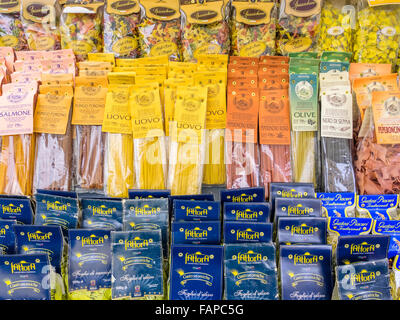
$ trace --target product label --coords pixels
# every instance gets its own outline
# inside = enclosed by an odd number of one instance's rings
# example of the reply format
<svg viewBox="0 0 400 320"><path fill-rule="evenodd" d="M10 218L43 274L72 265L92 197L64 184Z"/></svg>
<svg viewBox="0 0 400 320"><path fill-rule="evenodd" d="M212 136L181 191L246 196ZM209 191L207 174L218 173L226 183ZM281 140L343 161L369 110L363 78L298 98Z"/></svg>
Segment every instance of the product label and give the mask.
<svg viewBox="0 0 400 320"><path fill-rule="evenodd" d="M49 283L50 279L50 266L47 254L40 254L24 255L10 255L0 256L0 300L51 300L50 287Z"/></svg>
<svg viewBox="0 0 400 320"><path fill-rule="evenodd" d="M210 245L204 246L196 246L174 245L171 249L170 288L169 300L222 300L223 272L223 247Z"/></svg>
<svg viewBox="0 0 400 320"><path fill-rule="evenodd" d="M190 221L178 222L174 221L171 226L172 242L174 244L191 244L195 245L200 244L219 245L221 240L221 225L219 221Z"/></svg>
<svg viewBox="0 0 400 320"><path fill-rule="evenodd" d="M323 218L312 218L304 217L300 218L296 217L280 217L278 221L277 234L278 232L278 243L287 245L298 244L326 244L327 236L327 219Z"/></svg>
<svg viewBox="0 0 400 320"><path fill-rule="evenodd" d="M223 232L224 236L224 243L265 243L272 242L272 223L257 223L245 222L229 221L225 221L223 226L224 230Z"/></svg>
<svg viewBox="0 0 400 320"><path fill-rule="evenodd" d="M147 199L135 200L123 200L123 208L124 212L123 217L123 231L130 231L161 230L164 257L168 257L168 232L169 222L168 199Z"/></svg>
<svg viewBox="0 0 400 320"><path fill-rule="evenodd" d="M184 13L189 23L194 24L210 24L219 21L223 20L223 11L224 1L220 0L205 1L199 0L180 0L180 5L181 9Z"/></svg>
<svg viewBox="0 0 400 320"><path fill-rule="evenodd" d="M292 131L318 131L318 79L316 74L290 74L290 102Z"/></svg>
<svg viewBox="0 0 400 320"><path fill-rule="evenodd" d="M271 19L271 12L275 5L273 2L261 1L246 1L238 0L240 1L232 0L232 6L235 10L235 17L236 21L246 24L253 25L266 24L270 23Z"/></svg>
<svg viewBox="0 0 400 320"><path fill-rule="evenodd" d="M307 216L322 217L322 207L321 200L317 199L310 199L304 198L306 199L286 198L275 198L275 217L290 216Z"/></svg>
<svg viewBox="0 0 400 320"><path fill-rule="evenodd" d="M57 134L64 135L66 132L70 112L71 108L72 97L68 95L38 94L37 102L34 117L34 132L38 133L42 133Z"/></svg>
<svg viewBox="0 0 400 320"><path fill-rule="evenodd" d="M340 218L332 217L328 217L328 231L335 234L339 236L362 235L370 233L372 229L374 220L369 218L356 218L338 217Z"/></svg>
<svg viewBox="0 0 400 320"><path fill-rule="evenodd" d="M260 131L260 144L269 145L290 145L290 115L289 98L287 94L287 90L281 90L277 91L270 90L266 91L261 91L260 96L259 125Z"/></svg>
<svg viewBox="0 0 400 320"><path fill-rule="evenodd" d="M114 232L111 234L112 242L112 299L131 298L142 298L148 296L163 296L163 272L161 234L160 230L156 231L142 231Z"/></svg>
<svg viewBox="0 0 400 320"><path fill-rule="evenodd" d="M30 199L26 197L20 197L0 196L0 214L1 219L10 220L15 220L20 223L29 225L33 223L33 217L34 215Z"/></svg>
<svg viewBox="0 0 400 320"><path fill-rule="evenodd" d="M226 202L224 205L224 219L234 221L253 222L257 222L266 223L270 221L270 216L271 212L270 208L270 204L266 202L261 203L249 202L245 203L233 202Z"/></svg>
<svg viewBox="0 0 400 320"><path fill-rule="evenodd" d="M265 202L265 191L263 187L256 187L252 188L248 188L230 189L221 190L220 195L221 203L228 202Z"/></svg>
<svg viewBox="0 0 400 320"><path fill-rule="evenodd" d="M68 291L84 290L93 291L105 288L111 288L111 255L112 257L111 246L110 231L104 230L90 230L78 229L69 231L69 248L68 279Z"/></svg>
<svg viewBox="0 0 400 320"><path fill-rule="evenodd" d="M389 92L385 91L372 92L372 107L374 119L376 136L378 144L398 144L400 140L399 134L400 132L400 91Z"/></svg>
<svg viewBox="0 0 400 320"><path fill-rule="evenodd" d="M282 293L282 300L330 300L332 292L332 273L331 269L332 261L332 247L327 245L299 246L301 245L291 246L284 246L280 246L280 273Z"/></svg>
<svg viewBox="0 0 400 320"><path fill-rule="evenodd" d="M82 228L87 229L110 229L116 231L122 231L123 216L123 212L122 201L118 200L92 199L81 199L82 209Z"/></svg>
<svg viewBox="0 0 400 320"><path fill-rule="evenodd" d="M225 245L225 294L227 300L278 300L278 289L276 265L275 248L273 244L253 244L250 248L246 245Z"/></svg>
<svg viewBox="0 0 400 320"><path fill-rule="evenodd" d="M348 265L338 266L336 269L336 281L338 285L339 300L392 300L391 291L389 283L389 268L387 259L382 259L384 260L373 261Z"/></svg>
<svg viewBox="0 0 400 320"><path fill-rule="evenodd" d="M173 216L176 221L220 221L220 202L214 201L201 201L183 200L174 200L173 209Z"/></svg>
<svg viewBox="0 0 400 320"><path fill-rule="evenodd" d="M63 252L64 241L61 227L53 226L21 226L17 225L14 226L17 252L17 254L47 254L49 257L49 262L55 269L58 274L61 274L61 263Z"/></svg>
<svg viewBox="0 0 400 320"><path fill-rule="evenodd" d="M30 92L21 88L18 90L13 90L7 93L4 93L0 98L0 136L9 135L31 134L33 131L34 92Z"/></svg>
<svg viewBox="0 0 400 320"><path fill-rule="evenodd" d="M141 87L133 86L133 90L129 99L129 103L132 116L132 130L134 139L140 139L164 136L164 131L162 111L160 97L159 87L158 83L153 83L146 87Z"/></svg>
<svg viewBox="0 0 400 320"><path fill-rule="evenodd" d="M353 114L352 95L350 91L346 91L339 88L330 88L328 89L324 89L321 93L321 137L325 137L347 139L353 139Z"/></svg>
<svg viewBox="0 0 400 320"><path fill-rule="evenodd" d="M340 236L338 239L336 254L337 265L341 265L353 263L358 262L362 262L383 259L387 258L387 254L389 245L390 235L364 235L362 236Z"/></svg>

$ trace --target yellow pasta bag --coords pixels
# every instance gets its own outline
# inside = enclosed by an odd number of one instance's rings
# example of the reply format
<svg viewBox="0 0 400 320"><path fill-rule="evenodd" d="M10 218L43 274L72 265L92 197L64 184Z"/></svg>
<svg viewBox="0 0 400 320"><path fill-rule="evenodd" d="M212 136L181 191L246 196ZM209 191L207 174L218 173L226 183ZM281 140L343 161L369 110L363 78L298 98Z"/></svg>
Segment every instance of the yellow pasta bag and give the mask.
<svg viewBox="0 0 400 320"><path fill-rule="evenodd" d="M166 144L165 139L163 117L160 96L160 89L158 83L150 83L146 84L132 86L129 102L132 118L132 127L134 142L134 162L136 182L137 189L149 189L153 190L166 188L167 170Z"/></svg>
<svg viewBox="0 0 400 320"><path fill-rule="evenodd" d="M196 86L191 87L178 87L174 113L174 124L171 128L170 136L169 166L167 187L171 192L172 195L200 194L203 177L203 167L205 152L205 123L207 107L207 88Z"/></svg>
<svg viewBox="0 0 400 320"><path fill-rule="evenodd" d="M130 85L111 85L110 83L108 92L106 96L106 102L103 122L102 127L102 131L106 133L105 144L104 182L105 194L112 197L128 197L128 190L134 188L135 182L133 163L133 148L132 125L132 119L129 104L129 95Z"/></svg>

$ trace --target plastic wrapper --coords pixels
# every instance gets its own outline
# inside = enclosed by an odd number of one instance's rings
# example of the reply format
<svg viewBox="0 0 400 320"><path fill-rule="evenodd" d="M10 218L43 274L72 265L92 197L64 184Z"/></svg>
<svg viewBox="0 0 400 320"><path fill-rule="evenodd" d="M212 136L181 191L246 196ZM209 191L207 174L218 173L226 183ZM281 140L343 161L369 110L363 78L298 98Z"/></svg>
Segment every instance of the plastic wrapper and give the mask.
<svg viewBox="0 0 400 320"><path fill-rule="evenodd" d="M135 182L133 160L133 140L131 135L126 134L106 133L104 177L105 179L105 192L108 196L116 197L129 198L128 190L134 188Z"/></svg>
<svg viewBox="0 0 400 320"><path fill-rule="evenodd" d="M179 4L178 0L168 1L164 0L160 1L148 0L141 0L141 18L139 26L139 34L141 53L141 57L168 55L170 60L176 61L180 61L181 57L179 45L180 35L180 26L181 22L179 10ZM151 10L154 6L159 8L161 12L157 15L157 9ZM162 13L164 8L164 14Z"/></svg>
<svg viewBox="0 0 400 320"><path fill-rule="evenodd" d="M68 254L68 264L66 270L65 282L67 288L68 300L111 300L111 243L110 230L92 230L76 229L69 231Z"/></svg>
<svg viewBox="0 0 400 320"><path fill-rule="evenodd" d="M264 186L266 192L266 196L268 196L270 182L292 182L291 150L289 145L260 145L260 171L262 182Z"/></svg>
<svg viewBox="0 0 400 320"><path fill-rule="evenodd" d="M366 111L363 122L363 137L361 137L356 149L356 158L354 163L358 190L358 194L362 195L391 194L397 194L400 190L400 144L382 144L378 143L375 131L374 115L372 115L371 106ZM377 94L391 94L383 91L373 93L373 97Z"/></svg>
<svg viewBox="0 0 400 320"><path fill-rule="evenodd" d="M307 2L301 3L297 1L282 0L280 3L280 10L278 19L277 36L277 52L282 55L287 55L291 52L299 52L316 51L318 42L320 22L321 5L322 1L316 0L311 6Z"/></svg>
<svg viewBox="0 0 400 320"><path fill-rule="evenodd" d="M327 192L356 192L355 176L353 166L353 140L327 137L321 137L321 144L322 164L321 169L323 189Z"/></svg>
<svg viewBox="0 0 400 320"><path fill-rule="evenodd" d="M203 184L208 185L224 185L226 181L225 151L225 129L212 129L210 130L206 130L206 154L205 158L204 171Z"/></svg>
<svg viewBox="0 0 400 320"><path fill-rule="evenodd" d="M261 185L260 170L260 153L258 144L226 141L226 153L227 163L226 167L227 177L227 189L233 189L251 187L257 187Z"/></svg>
<svg viewBox="0 0 400 320"><path fill-rule="evenodd" d="M254 10L259 10L259 19L254 19L257 21L250 23L247 21L243 21L243 19L238 11L247 10L241 6L237 10L235 5L236 1L232 1L232 5L230 25L231 31L231 37L232 55L237 56L255 56L274 55L276 50L275 42L276 34L277 12L277 5L275 1L265 2L254 8ZM247 9L249 10L253 9L252 5L254 3L249 1L247 5ZM238 5L244 2L238 1L237 0ZM270 17L266 20L262 17ZM262 14L264 12L266 16ZM252 18L257 15L253 15ZM247 19L251 21L252 19Z"/></svg>
<svg viewBox="0 0 400 320"><path fill-rule="evenodd" d="M16 51L28 50L28 44L25 35L21 19L20 8L20 1L16 1L14 8L8 8L8 4L0 5L0 46L12 47Z"/></svg>
<svg viewBox="0 0 400 320"><path fill-rule="evenodd" d="M112 1L108 0L104 8L104 52L109 53L114 53L116 58L137 58L140 54L138 34L138 26L140 19L140 8L137 1L133 1L126 3L122 2L122 4L117 0Z"/></svg>
<svg viewBox="0 0 400 320"><path fill-rule="evenodd" d="M227 9L228 10L229 6L225 6L224 1L219 1L209 2L197 1L197 4L192 2L181 1L182 23L181 31L182 51L183 61L191 61L196 62L198 54L230 54L229 26ZM204 15L204 12L209 13L209 15Z"/></svg>
<svg viewBox="0 0 400 320"><path fill-rule="evenodd" d="M317 184L317 163L316 158L318 153L317 146L317 132L306 131L302 132L292 132L292 137L291 154L292 158L293 178L293 182L304 182Z"/></svg>
<svg viewBox="0 0 400 320"><path fill-rule="evenodd" d="M0 136L0 194L17 195L32 195L32 182L34 167L33 169L34 162L33 164L35 149L35 135L20 135L16 136Z"/></svg>
<svg viewBox="0 0 400 320"><path fill-rule="evenodd" d="M171 195L200 194L203 178L203 165L205 157L205 138L203 132L202 143L200 144L180 143L170 140L169 155L169 167L168 174L167 189L171 190Z"/></svg>
<svg viewBox="0 0 400 320"><path fill-rule="evenodd" d="M135 175L136 177L136 185L138 189L161 190L166 188L167 178L167 145L165 137L152 137L154 138L134 139L134 167L136 171Z"/></svg>
<svg viewBox="0 0 400 320"><path fill-rule="evenodd" d="M400 7L397 5L383 5L374 7L370 7L367 0L359 0L357 3L357 22L354 43L354 61L365 63L394 63L397 59L399 44L400 27L398 23L400 16Z"/></svg>
<svg viewBox="0 0 400 320"><path fill-rule="evenodd" d="M34 190L41 189L46 189L62 191L72 191L73 171L73 153L72 128L69 124L65 135L42 133L36 134L36 145L33 184Z"/></svg>
<svg viewBox="0 0 400 320"><path fill-rule="evenodd" d="M60 12L60 6L58 1L54 0L21 0L22 4L21 11L22 22L29 50L42 50L46 51L51 50L57 50L61 49L61 36L57 25ZM38 13L33 8L40 8ZM47 14L43 14L44 11Z"/></svg>
<svg viewBox="0 0 400 320"><path fill-rule="evenodd" d="M318 41L318 51L321 52L335 50L335 51L352 52L353 28L353 24L355 24L355 9L350 0L324 0L321 12L319 43Z"/></svg>
<svg viewBox="0 0 400 320"><path fill-rule="evenodd" d="M68 3L64 5L61 15L60 21L61 43L62 49L72 49L76 56L77 61L82 61L87 59L87 54L90 53L103 52L102 23L103 16L101 8L102 3L96 2L91 3L86 6L82 3L70 1L73 3L66 2Z"/></svg>
<svg viewBox="0 0 400 320"><path fill-rule="evenodd" d="M103 190L104 186L104 159L105 137L106 134L102 132L101 126L87 126L79 125L75 127L75 135L74 144L76 159L76 186L85 190Z"/></svg>

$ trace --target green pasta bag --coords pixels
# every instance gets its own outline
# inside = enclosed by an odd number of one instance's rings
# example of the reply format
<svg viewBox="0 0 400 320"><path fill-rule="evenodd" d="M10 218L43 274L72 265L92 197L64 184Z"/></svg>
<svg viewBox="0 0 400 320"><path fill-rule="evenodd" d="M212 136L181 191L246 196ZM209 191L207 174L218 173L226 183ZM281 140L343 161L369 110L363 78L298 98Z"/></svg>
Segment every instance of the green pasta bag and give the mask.
<svg viewBox="0 0 400 320"><path fill-rule="evenodd" d="M140 19L140 7L137 0L107 0L106 4L104 7L104 52L109 53L114 53L116 58L135 58L139 57L138 26Z"/></svg>
<svg viewBox="0 0 400 320"><path fill-rule="evenodd" d="M139 34L141 53L141 57L168 56L171 61L181 61L180 46L180 34L181 14L179 10L179 0L140 0L141 10L141 18L139 26Z"/></svg>
<svg viewBox="0 0 400 320"><path fill-rule="evenodd" d="M47 51L50 50L59 50L61 47L60 33L58 27L58 19L60 12L60 6L57 0L22 0L22 4L21 11L22 21L29 48L31 50Z"/></svg>
<svg viewBox="0 0 400 320"><path fill-rule="evenodd" d="M230 50L229 27L228 21L229 15L229 6L222 0L205 1L203 0L180 0L182 16L182 52L184 61L196 62L199 54L229 54Z"/></svg>
<svg viewBox="0 0 400 320"><path fill-rule="evenodd" d="M277 14L277 5L275 1L267 0L249 1L237 0L232 0L231 21L231 38L232 54L235 56L244 56L257 57L265 55L275 55L275 45Z"/></svg>
<svg viewBox="0 0 400 320"><path fill-rule="evenodd" d="M7 2L0 2L0 47L11 47L17 51L27 50L28 48L27 41L24 32L22 22L20 16L20 0L14 0Z"/></svg>
<svg viewBox="0 0 400 320"><path fill-rule="evenodd" d="M280 4L280 8L277 31L278 31L277 52L282 55L287 55L292 52L316 51L320 26L321 0L311 0L307 1L299 0L282 0Z"/></svg>
<svg viewBox="0 0 400 320"><path fill-rule="evenodd" d="M87 3L82 0L67 0L67 1L62 10L60 23L61 41L62 49L72 49L76 56L77 61L87 60L88 53L93 53L102 52L103 48L102 27L102 22L103 12L101 9L104 4L103 2L95 2L95 1Z"/></svg>

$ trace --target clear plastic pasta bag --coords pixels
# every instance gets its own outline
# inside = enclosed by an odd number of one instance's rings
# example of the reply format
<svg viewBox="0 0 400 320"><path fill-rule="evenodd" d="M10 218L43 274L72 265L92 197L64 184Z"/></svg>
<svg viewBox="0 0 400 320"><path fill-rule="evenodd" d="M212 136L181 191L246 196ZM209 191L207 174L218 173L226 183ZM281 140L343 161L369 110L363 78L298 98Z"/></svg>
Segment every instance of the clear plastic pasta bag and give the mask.
<svg viewBox="0 0 400 320"><path fill-rule="evenodd" d="M251 187L257 187L261 185L260 172L260 156L259 145L254 143L236 142L226 141L226 155L227 189L233 189Z"/></svg>
<svg viewBox="0 0 400 320"><path fill-rule="evenodd" d="M128 198L128 189L134 189L135 183L133 161L133 140L131 135L128 134L106 133L104 176L105 180L105 194L112 197L119 197Z"/></svg>
<svg viewBox="0 0 400 320"><path fill-rule="evenodd" d="M167 165L167 146L166 137L162 136L160 137L154 137L134 140L134 167L136 171L136 186L140 189L161 190L166 188L168 166Z"/></svg>
<svg viewBox="0 0 400 320"><path fill-rule="evenodd" d="M106 134L102 132L101 126L89 126L77 125L75 128L75 137L74 142L76 169L76 187L86 190L103 190L104 186L104 152L105 138Z"/></svg>
<svg viewBox="0 0 400 320"><path fill-rule="evenodd" d="M15 195L32 195L33 162L35 149L35 135L20 135L16 136L0 136L0 194Z"/></svg>

